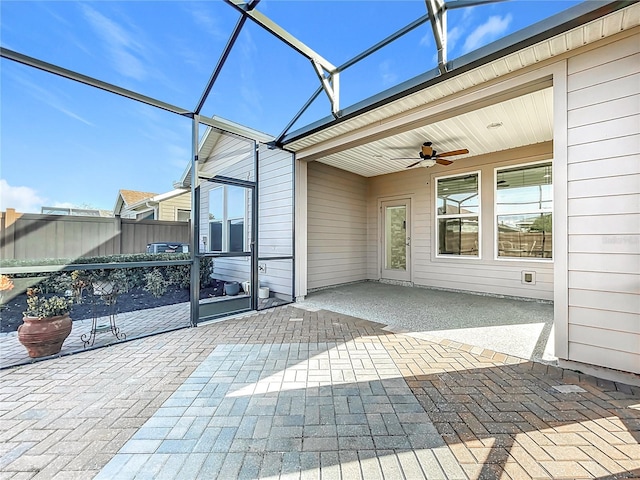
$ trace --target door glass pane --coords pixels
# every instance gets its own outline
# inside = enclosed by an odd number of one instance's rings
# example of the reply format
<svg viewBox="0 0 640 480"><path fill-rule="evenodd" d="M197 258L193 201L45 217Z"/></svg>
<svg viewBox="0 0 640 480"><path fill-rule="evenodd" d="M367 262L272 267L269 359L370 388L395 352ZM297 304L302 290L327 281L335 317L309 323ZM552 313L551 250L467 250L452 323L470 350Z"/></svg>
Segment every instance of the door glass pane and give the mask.
<svg viewBox="0 0 640 480"><path fill-rule="evenodd" d="M407 243L406 238L406 206L393 206L391 207L386 207L385 214L385 246L386 250L385 261L385 269L390 270L406 270Z"/></svg>

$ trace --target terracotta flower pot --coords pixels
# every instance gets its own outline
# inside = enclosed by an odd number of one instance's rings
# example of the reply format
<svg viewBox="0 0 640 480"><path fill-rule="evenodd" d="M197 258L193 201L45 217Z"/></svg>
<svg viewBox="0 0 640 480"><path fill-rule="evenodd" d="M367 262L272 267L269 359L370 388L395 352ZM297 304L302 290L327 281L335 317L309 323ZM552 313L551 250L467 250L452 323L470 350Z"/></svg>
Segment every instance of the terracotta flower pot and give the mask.
<svg viewBox="0 0 640 480"><path fill-rule="evenodd" d="M72 329L72 321L68 314L67 315L45 318L27 317L23 317L23 324L18 327L18 339L25 347L30 357L35 358L53 355L59 353L63 343L70 333Z"/></svg>

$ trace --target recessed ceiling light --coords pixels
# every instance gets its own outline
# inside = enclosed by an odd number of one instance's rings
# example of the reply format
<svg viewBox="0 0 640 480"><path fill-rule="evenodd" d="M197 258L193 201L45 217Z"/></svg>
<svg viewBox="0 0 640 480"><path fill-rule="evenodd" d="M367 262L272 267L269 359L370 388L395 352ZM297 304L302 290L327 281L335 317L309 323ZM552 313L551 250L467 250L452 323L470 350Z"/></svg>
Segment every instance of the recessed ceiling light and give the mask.
<svg viewBox="0 0 640 480"><path fill-rule="evenodd" d="M503 126L503 123L501 122L496 122L488 124L486 128L489 129L495 129L499 128Z"/></svg>

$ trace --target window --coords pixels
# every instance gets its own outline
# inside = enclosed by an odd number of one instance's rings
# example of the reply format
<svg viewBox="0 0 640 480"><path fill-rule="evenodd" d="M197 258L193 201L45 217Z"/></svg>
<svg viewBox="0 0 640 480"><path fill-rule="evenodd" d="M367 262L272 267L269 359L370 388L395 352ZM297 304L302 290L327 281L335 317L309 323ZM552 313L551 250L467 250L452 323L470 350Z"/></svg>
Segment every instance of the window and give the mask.
<svg viewBox="0 0 640 480"><path fill-rule="evenodd" d="M186 222L190 221L190 210L178 209L177 208L176 217L176 221L182 221Z"/></svg>
<svg viewBox="0 0 640 480"><path fill-rule="evenodd" d="M436 219L437 255L479 257L480 204L479 171L475 173L452 177L436 178Z"/></svg>
<svg viewBox="0 0 640 480"><path fill-rule="evenodd" d="M231 186L223 186L212 189L209 193L209 234L210 242L209 251L240 252L246 250L245 222L247 199L247 190L241 187Z"/></svg>
<svg viewBox="0 0 640 480"><path fill-rule="evenodd" d="M496 205L495 210L496 218L497 258L529 258L552 259L552 213L553 207L552 162L545 162L536 164L524 165L496 170Z"/></svg>
<svg viewBox="0 0 640 480"><path fill-rule="evenodd" d="M149 210L139 213L137 213L135 218L138 220L154 220L155 218L155 210Z"/></svg>

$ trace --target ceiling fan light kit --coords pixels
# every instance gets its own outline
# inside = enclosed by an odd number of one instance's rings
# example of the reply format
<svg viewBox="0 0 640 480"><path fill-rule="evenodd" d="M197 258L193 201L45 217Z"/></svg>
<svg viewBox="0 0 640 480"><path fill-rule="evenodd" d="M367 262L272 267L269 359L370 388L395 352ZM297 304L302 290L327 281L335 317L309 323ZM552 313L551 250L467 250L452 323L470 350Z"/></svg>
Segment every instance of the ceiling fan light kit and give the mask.
<svg viewBox="0 0 640 480"><path fill-rule="evenodd" d="M432 166L436 164L436 160L432 159L425 159L419 162L419 166L422 167L427 168Z"/></svg>

